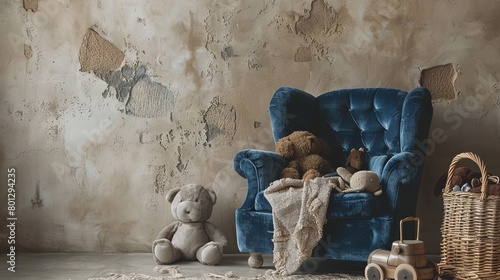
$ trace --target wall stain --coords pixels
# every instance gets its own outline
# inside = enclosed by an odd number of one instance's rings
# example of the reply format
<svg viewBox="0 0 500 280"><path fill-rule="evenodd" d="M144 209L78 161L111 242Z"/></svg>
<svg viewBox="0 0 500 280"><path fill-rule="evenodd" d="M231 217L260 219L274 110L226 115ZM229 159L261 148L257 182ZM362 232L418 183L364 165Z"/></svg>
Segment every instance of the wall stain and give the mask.
<svg viewBox="0 0 500 280"><path fill-rule="evenodd" d="M453 64L450 63L445 65L441 65L422 70L420 78L420 85L427 88L431 92L433 101L452 100L457 99L457 95L455 87L455 82L458 75Z"/></svg>
<svg viewBox="0 0 500 280"><path fill-rule="evenodd" d="M31 209L40 208L44 207L43 200L41 199L40 192L40 183L38 182L35 189L35 193L33 197L31 199Z"/></svg>
<svg viewBox="0 0 500 280"><path fill-rule="evenodd" d="M203 30L201 24L197 24L194 19L192 12L190 12L190 28L187 30L188 32L187 46L191 54L191 55L186 64L184 73L186 74L190 73L193 77L194 83L197 89L200 89L202 81L201 78L201 72L197 71L196 64L197 66L196 52L199 48L204 47L203 40L196 34L196 30Z"/></svg>
<svg viewBox="0 0 500 280"><path fill-rule="evenodd" d="M225 47L221 52L221 56L224 61L226 61L230 58L237 55L234 55L234 51L232 47L230 45L229 47Z"/></svg>

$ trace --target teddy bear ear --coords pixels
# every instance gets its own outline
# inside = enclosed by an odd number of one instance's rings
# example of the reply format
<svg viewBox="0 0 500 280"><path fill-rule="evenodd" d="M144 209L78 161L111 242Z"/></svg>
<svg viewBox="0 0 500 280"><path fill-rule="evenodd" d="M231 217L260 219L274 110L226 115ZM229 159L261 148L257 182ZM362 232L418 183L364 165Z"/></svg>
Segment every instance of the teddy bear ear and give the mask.
<svg viewBox="0 0 500 280"><path fill-rule="evenodd" d="M174 188L169 191L166 196L166 200L170 203L172 203L173 200L177 194L181 189L182 188L176 187L178 188Z"/></svg>
<svg viewBox="0 0 500 280"><path fill-rule="evenodd" d="M286 158L291 158L294 156L294 152L295 152L293 143L289 140L288 136L277 141L276 146L276 152Z"/></svg>
<svg viewBox="0 0 500 280"><path fill-rule="evenodd" d="M214 206L217 200L217 197L215 192L214 191L210 189L206 189L208 194L209 194L212 201L212 203Z"/></svg>
<svg viewBox="0 0 500 280"><path fill-rule="evenodd" d="M365 152L365 148L364 147L360 147L359 150L359 151L364 152Z"/></svg>

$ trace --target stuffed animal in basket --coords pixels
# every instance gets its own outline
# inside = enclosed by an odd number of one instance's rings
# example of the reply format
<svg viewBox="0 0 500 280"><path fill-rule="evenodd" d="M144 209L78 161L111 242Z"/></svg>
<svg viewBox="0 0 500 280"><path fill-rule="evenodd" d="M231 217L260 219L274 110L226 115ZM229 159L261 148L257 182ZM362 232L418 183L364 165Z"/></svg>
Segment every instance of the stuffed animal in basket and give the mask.
<svg viewBox="0 0 500 280"><path fill-rule="evenodd" d="M498 176L493 176L489 175L488 177L487 194L490 195L500 195L500 180ZM471 182L472 189L471 187L470 192L472 193L481 193L481 188L482 186L481 179L475 178L473 178Z"/></svg>
<svg viewBox="0 0 500 280"><path fill-rule="evenodd" d="M378 175L374 172L369 170L364 170L366 165L364 158L365 151L363 147L359 149L352 149L346 163L346 167L339 167L336 171L340 178L336 183L339 186L335 189L340 192L369 192L376 196L380 195L382 192Z"/></svg>
<svg viewBox="0 0 500 280"><path fill-rule="evenodd" d="M207 221L210 217L212 212L213 206L216 202L216 194L211 190L209 190L198 184L189 184L179 188L175 188L169 191L166 196L166 200L171 203L171 209L173 217L176 221L165 227L158 235L152 246L152 251L155 261L159 264L171 264L181 259L188 260L197 260L206 265L216 265L221 261L223 253L223 249L227 244L227 240L223 233L214 225Z"/></svg>
<svg viewBox="0 0 500 280"><path fill-rule="evenodd" d="M469 167L458 167L453 170L451 181L451 185L454 191L469 191L472 186L472 180L481 178L481 173L476 171L472 171ZM438 180L435 185L434 190L434 196L438 197L441 193L446 184L447 176L448 178L448 173L444 173Z"/></svg>
<svg viewBox="0 0 500 280"><path fill-rule="evenodd" d="M313 179L324 175L333 172L334 170L327 159L331 157L331 151L326 142L307 131L296 131L287 136L276 141L276 152L285 158L289 160L289 164L281 171L280 178L305 179Z"/></svg>

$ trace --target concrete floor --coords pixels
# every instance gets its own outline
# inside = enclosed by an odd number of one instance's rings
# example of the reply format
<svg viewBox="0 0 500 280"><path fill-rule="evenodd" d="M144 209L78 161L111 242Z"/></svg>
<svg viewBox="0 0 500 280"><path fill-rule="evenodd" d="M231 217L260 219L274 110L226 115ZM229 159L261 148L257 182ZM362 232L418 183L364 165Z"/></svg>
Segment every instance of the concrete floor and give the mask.
<svg viewBox="0 0 500 280"><path fill-rule="evenodd" d="M65 253L32 253L28 254L18 254L16 261L16 273L8 272L7 267L4 263L0 272L0 279L12 279L35 280L46 279L57 280L61 279L68 280L84 279L108 276L109 273L125 274L136 273L144 274L157 277L165 275L153 270L157 265L154 261L151 254L143 253L139 253L125 254L121 253L105 254L95 254L89 253L85 254ZM262 268L258 269L250 268L247 263L248 255L244 254L236 254L232 255L225 255L221 263L217 266L205 266L195 261L189 262L180 262L176 263L179 273L186 277L201 277L208 273L223 275L232 270L234 275L246 277L253 277L264 274L268 269L274 269L272 261L272 255L264 255L264 264ZM327 266L323 262L312 260L309 265L310 269L299 270L299 274L309 273L311 274L322 273ZM351 275L363 275L359 268L351 269Z"/></svg>

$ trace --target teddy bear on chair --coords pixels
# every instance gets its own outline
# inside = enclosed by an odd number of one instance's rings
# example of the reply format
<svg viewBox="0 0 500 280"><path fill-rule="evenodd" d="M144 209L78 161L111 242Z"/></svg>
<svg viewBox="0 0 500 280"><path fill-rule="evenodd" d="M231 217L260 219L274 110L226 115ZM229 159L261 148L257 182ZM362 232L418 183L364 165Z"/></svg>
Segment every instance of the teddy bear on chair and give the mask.
<svg viewBox="0 0 500 280"><path fill-rule="evenodd" d="M288 165L281 171L280 178L305 179L313 179L334 171L334 169L326 159L332 155L328 144L308 131L295 131L289 135L280 139L276 143L276 152L285 158L289 160Z"/></svg>
<svg viewBox="0 0 500 280"><path fill-rule="evenodd" d="M198 184L189 184L179 188L175 188L169 191L166 196L166 200L172 204L171 207L172 215L176 221L165 227L158 235L152 246L152 250L155 261L159 264L171 264L181 259L190 260L197 260L202 263L208 265L217 265L222 259L223 249L227 244L227 240L223 233L214 225L207 221L211 215L213 206L216 202L216 194L211 190L209 190Z"/></svg>

